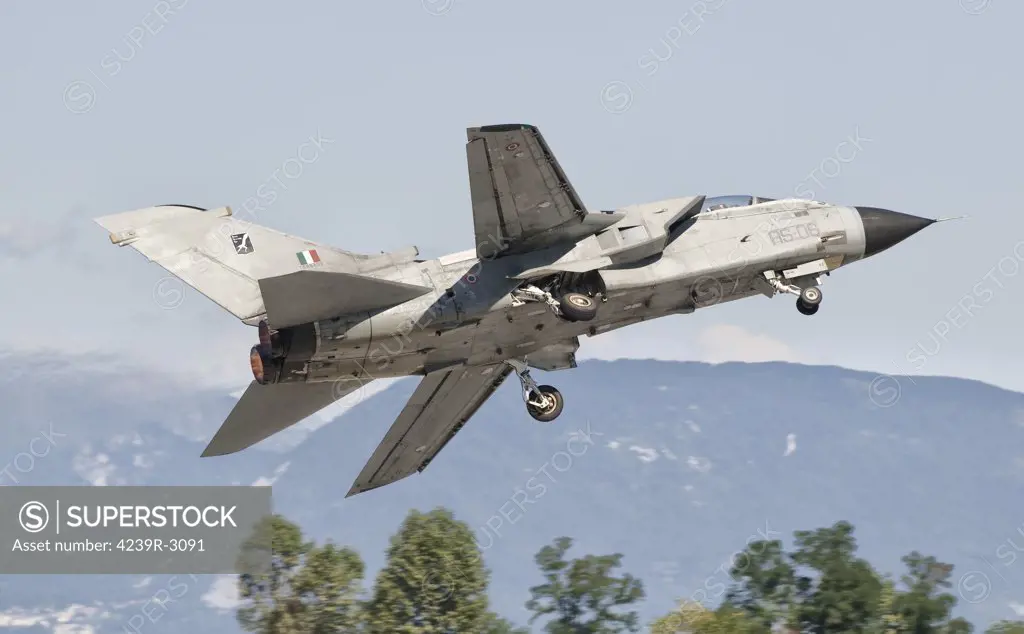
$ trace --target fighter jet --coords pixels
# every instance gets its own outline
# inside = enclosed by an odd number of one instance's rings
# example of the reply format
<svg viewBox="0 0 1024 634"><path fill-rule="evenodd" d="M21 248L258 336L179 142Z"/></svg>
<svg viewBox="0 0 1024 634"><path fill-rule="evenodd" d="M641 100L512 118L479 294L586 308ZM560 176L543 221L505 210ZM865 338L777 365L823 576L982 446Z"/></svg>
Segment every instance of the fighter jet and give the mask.
<svg viewBox="0 0 1024 634"><path fill-rule="evenodd" d="M359 254L278 232L235 216L229 206L211 210L185 205L163 205L97 218L115 245L132 247L258 331L258 342L248 351L253 380L202 455L219 456L241 451L297 423L376 379L418 375L420 384L351 487L348 496L375 489L423 471L511 373L518 377L527 414L543 424L557 419L565 406L561 392L549 385L538 385L529 373L532 368L548 371L575 368L580 336L592 337L640 322L754 296L793 295L800 314L815 315L822 304L821 282L836 269L884 251L937 221L875 207L833 205L820 201L739 195L712 197L696 195L592 212L582 202L539 130L530 124L507 124L468 128L466 148L476 248L424 260L416 247L375 255Z"/></svg>

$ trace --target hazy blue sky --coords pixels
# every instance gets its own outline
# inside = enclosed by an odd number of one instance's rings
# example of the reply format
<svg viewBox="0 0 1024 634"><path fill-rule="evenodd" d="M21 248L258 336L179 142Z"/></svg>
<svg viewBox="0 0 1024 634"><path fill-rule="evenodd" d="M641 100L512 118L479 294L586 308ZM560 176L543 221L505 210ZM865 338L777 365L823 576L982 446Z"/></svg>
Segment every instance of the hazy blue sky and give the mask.
<svg viewBox="0 0 1024 634"><path fill-rule="evenodd" d="M165 273L129 249L116 250L90 218L160 203L240 207L266 182L277 191L275 204L257 212L260 224L352 250L372 252L414 244L428 257L473 246L464 147L466 126L511 122L538 124L588 206L599 209L690 194L752 193L775 197L802 194L840 203L874 205L926 216L970 214L972 220L935 226L890 252L836 273L824 284L824 308L812 319L799 315L789 298L756 298L582 342L584 354L717 360L780 358L877 370L967 376L1021 389L1024 223L1021 212L1022 82L1024 5L1003 0L812 1L484 2L478 1L301 3L142 1L0 4L0 130L0 290L3 300L0 348L112 350L128 362L164 362L207 379L243 384L254 332L191 290L174 310L162 309L155 286ZM326 138L318 155L293 180L279 176L300 145L316 135ZM956 307L971 294L973 316Z"/></svg>

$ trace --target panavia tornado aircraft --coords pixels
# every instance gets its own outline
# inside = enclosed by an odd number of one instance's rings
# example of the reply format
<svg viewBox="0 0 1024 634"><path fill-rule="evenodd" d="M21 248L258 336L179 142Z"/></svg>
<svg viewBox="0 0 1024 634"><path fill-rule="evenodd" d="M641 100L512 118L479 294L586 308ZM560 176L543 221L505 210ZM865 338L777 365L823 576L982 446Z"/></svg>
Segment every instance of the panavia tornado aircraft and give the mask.
<svg viewBox="0 0 1024 634"><path fill-rule="evenodd" d="M530 367L549 371L575 367L580 335L594 336L639 322L757 295L791 294L801 314L815 315L823 299L818 284L835 269L885 250L937 221L873 207L848 207L807 200L737 196L676 198L603 211L588 211L537 128L523 123L468 128L467 156L476 248L430 260L419 259L417 247L375 255L358 254L284 234L240 219L227 207L211 210L182 205L164 205L97 218L117 246L131 246L258 331L260 340L249 353L254 379L202 455L217 456L241 451L300 421L377 378L421 375L415 392L351 487L348 496L378 488L424 470L511 372L517 374L528 414L541 423L552 421L563 411L560 391L531 379Z"/></svg>

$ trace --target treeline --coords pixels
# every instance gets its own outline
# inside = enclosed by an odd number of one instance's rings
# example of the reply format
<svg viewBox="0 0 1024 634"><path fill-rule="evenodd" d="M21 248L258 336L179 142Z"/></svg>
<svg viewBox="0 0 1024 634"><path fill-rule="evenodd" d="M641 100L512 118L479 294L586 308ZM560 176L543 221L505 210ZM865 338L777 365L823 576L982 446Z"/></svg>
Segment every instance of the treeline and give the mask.
<svg viewBox="0 0 1024 634"><path fill-rule="evenodd" d="M572 540L562 536L535 554L539 583L531 588L526 607L532 614L529 625L537 624L547 634L612 634L646 629L654 634L878 633L971 633L973 625L950 615L958 600L950 591L953 567L914 551L902 559L907 569L897 580L880 574L858 555L853 526L843 521L831 527L794 533L794 548L787 552L779 540L753 542L734 557L730 585L718 607L683 601L672 612L649 624L641 624L634 606L645 597L642 581L622 571L622 555L590 555L569 559ZM271 532L274 565L266 575L239 577L241 605L236 617L246 631L262 634L528 634L530 629L512 624L490 610L488 595L490 574L469 526L441 508L425 513L411 511L389 543L386 563L368 590L365 585L365 565L357 551L329 542L319 545L306 539L297 525L278 515L270 519L266 528ZM1003 621L987 629L988 634L1024 634L1024 621Z"/></svg>

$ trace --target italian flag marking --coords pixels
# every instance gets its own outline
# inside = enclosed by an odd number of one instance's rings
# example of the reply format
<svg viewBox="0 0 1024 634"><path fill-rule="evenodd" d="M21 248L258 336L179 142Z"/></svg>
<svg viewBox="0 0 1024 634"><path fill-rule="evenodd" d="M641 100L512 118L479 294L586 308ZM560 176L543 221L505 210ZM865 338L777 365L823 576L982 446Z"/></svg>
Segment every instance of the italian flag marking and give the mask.
<svg viewBox="0 0 1024 634"><path fill-rule="evenodd" d="M298 260L303 266L320 262L320 258L316 250L314 249L297 253Z"/></svg>

